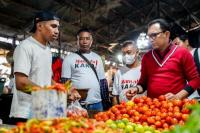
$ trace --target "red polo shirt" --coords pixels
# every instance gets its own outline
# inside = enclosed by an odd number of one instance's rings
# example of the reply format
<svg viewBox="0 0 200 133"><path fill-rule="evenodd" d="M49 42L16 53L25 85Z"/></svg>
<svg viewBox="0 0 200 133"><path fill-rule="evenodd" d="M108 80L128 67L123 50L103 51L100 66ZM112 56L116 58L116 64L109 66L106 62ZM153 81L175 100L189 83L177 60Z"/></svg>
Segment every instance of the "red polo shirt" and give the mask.
<svg viewBox="0 0 200 133"><path fill-rule="evenodd" d="M164 95L170 92L174 94L178 93L179 92L184 89L191 92L191 89L197 89L200 85L200 78L192 56L188 50L175 45L171 45L162 53L157 52L159 51L152 50L148 52L144 55L142 60L141 77L138 83L140 85L146 90L147 88L147 95L152 98L157 97L161 95Z"/></svg>

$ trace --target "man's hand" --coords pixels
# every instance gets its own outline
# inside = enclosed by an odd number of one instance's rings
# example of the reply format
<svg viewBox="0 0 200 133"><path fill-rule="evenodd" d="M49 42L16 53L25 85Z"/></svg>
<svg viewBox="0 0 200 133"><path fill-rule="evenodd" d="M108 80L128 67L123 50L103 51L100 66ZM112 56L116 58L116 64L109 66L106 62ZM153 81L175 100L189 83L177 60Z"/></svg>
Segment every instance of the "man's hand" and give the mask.
<svg viewBox="0 0 200 133"><path fill-rule="evenodd" d="M167 93L165 96L167 100L172 100L177 99L176 95L172 93Z"/></svg>
<svg viewBox="0 0 200 133"><path fill-rule="evenodd" d="M79 100L81 97L77 90L76 89L72 89L71 94L69 96L69 100L74 101Z"/></svg>
<svg viewBox="0 0 200 133"><path fill-rule="evenodd" d="M138 90L135 86L134 88L131 88L125 92L125 94L128 100L131 100L132 98L133 97L137 94Z"/></svg>
<svg viewBox="0 0 200 133"><path fill-rule="evenodd" d="M166 96L166 99L171 100L176 99L180 99L181 100L188 97L188 92L184 90L182 90L176 94L170 93L168 93L164 96Z"/></svg>

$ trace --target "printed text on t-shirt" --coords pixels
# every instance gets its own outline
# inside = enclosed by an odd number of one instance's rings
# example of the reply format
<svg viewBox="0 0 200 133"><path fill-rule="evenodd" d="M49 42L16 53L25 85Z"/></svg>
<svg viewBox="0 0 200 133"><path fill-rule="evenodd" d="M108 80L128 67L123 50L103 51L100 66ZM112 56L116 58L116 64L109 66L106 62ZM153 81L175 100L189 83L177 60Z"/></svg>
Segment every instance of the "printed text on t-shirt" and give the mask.
<svg viewBox="0 0 200 133"><path fill-rule="evenodd" d="M75 68L89 68L90 67L86 61L84 60L77 59L75 62ZM90 62L96 69L96 67L98 64L98 60L90 60Z"/></svg>

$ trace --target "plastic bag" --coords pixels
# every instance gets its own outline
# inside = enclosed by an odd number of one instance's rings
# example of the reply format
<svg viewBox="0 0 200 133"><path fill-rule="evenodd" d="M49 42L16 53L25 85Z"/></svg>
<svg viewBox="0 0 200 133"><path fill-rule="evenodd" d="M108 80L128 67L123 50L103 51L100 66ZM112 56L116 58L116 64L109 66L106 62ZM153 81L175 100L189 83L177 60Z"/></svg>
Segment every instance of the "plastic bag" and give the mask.
<svg viewBox="0 0 200 133"><path fill-rule="evenodd" d="M67 101L67 96L65 92L54 90L37 90L32 92L32 117L35 118L42 119L55 118L62 117L66 117L66 112L65 112Z"/></svg>
<svg viewBox="0 0 200 133"><path fill-rule="evenodd" d="M67 115L67 117L82 117L80 116L84 117L88 117L88 113L86 109L83 108L80 104L78 100L77 100L73 102L67 107L66 111Z"/></svg>

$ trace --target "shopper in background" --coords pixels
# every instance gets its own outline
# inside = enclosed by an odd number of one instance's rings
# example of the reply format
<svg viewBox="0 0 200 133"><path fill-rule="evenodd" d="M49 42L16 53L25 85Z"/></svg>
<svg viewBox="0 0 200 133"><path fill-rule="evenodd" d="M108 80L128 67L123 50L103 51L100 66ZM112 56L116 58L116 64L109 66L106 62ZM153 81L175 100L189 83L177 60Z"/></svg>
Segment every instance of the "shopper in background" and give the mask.
<svg viewBox="0 0 200 133"><path fill-rule="evenodd" d="M37 13L34 19L34 25L31 31L34 34L23 41L17 46L14 52L14 72L16 83L16 90L14 87L14 93L11 108L10 117L16 118L13 123L20 121L26 121L26 119L31 118L31 88L27 86L35 86L42 87L46 85L50 85L53 84L52 75L52 71L51 67L52 63L52 56L49 45L49 41L53 41L58 38L59 30L58 31L59 25L59 18L52 12L44 11Z"/></svg>
<svg viewBox="0 0 200 133"><path fill-rule="evenodd" d="M85 102L85 108L89 110L91 110L102 111L104 106L104 109L108 109L110 105L108 87L105 77L104 69L101 57L97 54L90 50L93 42L92 32L88 29L80 29L77 34L77 42L79 46L79 50L75 53L72 53L65 58L63 62L62 69L62 81L64 82L68 80L71 80L74 87L78 89L87 89L87 96Z"/></svg>
<svg viewBox="0 0 200 133"><path fill-rule="evenodd" d="M7 83L4 84L3 94L6 94L13 93L13 90L15 83L14 75L13 70L14 68L12 67L14 67L13 54L14 51L13 50L9 51L6 55L6 59L10 66L11 71L9 76L9 80L5 82Z"/></svg>
<svg viewBox="0 0 200 133"><path fill-rule="evenodd" d="M161 95L165 95L167 99L182 99L187 97L195 91L200 85L200 77L196 67L192 56L188 50L184 48L177 46L170 42L170 26L165 20L161 19L157 19L149 22L147 34L152 45L153 49L145 54L142 60L141 77L139 81L137 86L130 90L126 94L127 98L131 98L137 94L141 93L147 90L147 96L152 97L150 98L158 97Z"/></svg>
<svg viewBox="0 0 200 133"><path fill-rule="evenodd" d="M112 96L113 95L114 95L113 100L113 104L117 104L121 101L127 101L127 99L125 93L127 90L132 88L137 85L138 82L141 74L140 69L141 71L141 64L139 58L139 50L137 47L136 43L133 41L126 41L122 44L122 48L121 50L123 54L123 56L122 58L124 66L119 68L115 75L113 86Z"/></svg>
<svg viewBox="0 0 200 133"><path fill-rule="evenodd" d="M200 49L198 48L193 48L191 45L192 41L189 41L188 35L184 34L185 35L181 35L175 38L173 42L177 45L178 45L185 48L189 50L193 57L195 61L196 65L198 69L199 74L200 72ZM199 95L197 91L196 91L187 98L195 98L199 97ZM195 36L191 36L190 40L193 39L191 38Z"/></svg>

